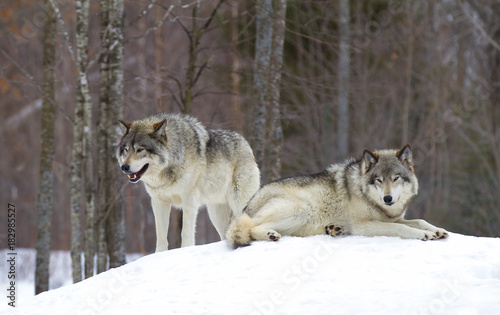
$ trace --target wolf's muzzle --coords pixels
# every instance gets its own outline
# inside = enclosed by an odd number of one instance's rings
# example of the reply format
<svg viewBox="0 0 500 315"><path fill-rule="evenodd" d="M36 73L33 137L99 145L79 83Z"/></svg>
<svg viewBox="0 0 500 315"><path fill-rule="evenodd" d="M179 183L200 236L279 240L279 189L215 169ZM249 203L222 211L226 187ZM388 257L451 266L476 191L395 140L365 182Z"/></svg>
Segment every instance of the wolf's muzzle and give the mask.
<svg viewBox="0 0 500 315"><path fill-rule="evenodd" d="M126 164L124 164L121 166L121 170L129 177L129 181L133 183L135 183L140 180L141 176L145 173L148 168L149 164L145 164L139 171L134 173L130 173L130 165Z"/></svg>

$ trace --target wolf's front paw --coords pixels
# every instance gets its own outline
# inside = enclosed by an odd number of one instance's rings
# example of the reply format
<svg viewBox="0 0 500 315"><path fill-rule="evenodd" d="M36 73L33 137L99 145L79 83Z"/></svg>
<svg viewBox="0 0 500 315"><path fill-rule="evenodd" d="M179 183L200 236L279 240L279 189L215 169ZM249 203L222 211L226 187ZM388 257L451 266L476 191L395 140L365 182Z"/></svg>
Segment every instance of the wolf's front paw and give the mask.
<svg viewBox="0 0 500 315"><path fill-rule="evenodd" d="M273 241L278 241L281 237L282 236L278 233L273 231L274 232L268 232L267 235L268 240Z"/></svg>
<svg viewBox="0 0 500 315"><path fill-rule="evenodd" d="M439 228L437 230L433 231L427 231L429 230L423 231L424 233L424 235L422 239L424 241L431 240L435 240L447 238L449 236L447 231L443 229Z"/></svg>
<svg viewBox="0 0 500 315"><path fill-rule="evenodd" d="M421 238L422 241L435 240L437 239L437 235L433 231L429 231L425 230L426 231L422 231L423 236Z"/></svg>
<svg viewBox="0 0 500 315"><path fill-rule="evenodd" d="M334 237L337 236L338 236L344 231L342 227L331 224L331 225L326 226L325 229L326 234Z"/></svg>

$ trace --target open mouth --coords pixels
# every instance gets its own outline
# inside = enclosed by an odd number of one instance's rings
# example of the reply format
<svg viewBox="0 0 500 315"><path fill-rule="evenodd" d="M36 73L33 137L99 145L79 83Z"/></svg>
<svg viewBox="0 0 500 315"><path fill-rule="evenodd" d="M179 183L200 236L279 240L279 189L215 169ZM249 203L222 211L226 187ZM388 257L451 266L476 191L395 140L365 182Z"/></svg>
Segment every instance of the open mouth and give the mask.
<svg viewBox="0 0 500 315"><path fill-rule="evenodd" d="M138 172L134 173L127 174L128 177L130 182L134 183L140 180L141 176L145 173L148 168L149 164L145 164Z"/></svg>

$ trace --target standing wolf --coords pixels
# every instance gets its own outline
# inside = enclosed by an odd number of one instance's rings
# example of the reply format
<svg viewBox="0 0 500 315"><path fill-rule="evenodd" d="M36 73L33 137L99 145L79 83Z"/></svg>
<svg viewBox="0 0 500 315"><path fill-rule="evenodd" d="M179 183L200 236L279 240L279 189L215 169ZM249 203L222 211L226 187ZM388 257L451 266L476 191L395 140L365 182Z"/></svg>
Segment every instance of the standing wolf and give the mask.
<svg viewBox="0 0 500 315"><path fill-rule="evenodd" d="M183 209L182 247L195 245L195 229L197 213L201 205L207 205L208 215L223 240L231 215L231 208L235 216L239 214L260 185L260 174L251 149L246 140L238 133L225 130L206 130L194 117L177 114L161 114L129 123L120 121L124 133L116 153L121 169L133 184L142 180L151 199L155 218L157 238L156 252L168 250L167 235L171 206Z"/></svg>
<svg viewBox="0 0 500 315"><path fill-rule="evenodd" d="M372 152L365 150L361 160L348 160L341 164L335 164L320 173L283 179L263 186L249 202L242 215L233 221L228 230L227 237L229 244L233 247L248 245L252 240L266 240L277 241L283 235L305 236L321 234L328 234L334 236L342 234L373 236L397 236L404 238L427 240L445 238L449 235L444 229L438 228L422 220L405 220L404 215L409 203L417 194L418 182L414 173L411 148L408 144L400 150L383 150Z"/></svg>

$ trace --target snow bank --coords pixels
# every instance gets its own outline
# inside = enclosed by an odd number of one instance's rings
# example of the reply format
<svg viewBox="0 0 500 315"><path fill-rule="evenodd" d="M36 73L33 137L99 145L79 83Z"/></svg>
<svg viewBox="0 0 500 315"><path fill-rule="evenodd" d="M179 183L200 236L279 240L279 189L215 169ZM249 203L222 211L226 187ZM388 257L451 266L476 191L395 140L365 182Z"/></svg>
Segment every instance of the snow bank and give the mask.
<svg viewBox="0 0 500 315"><path fill-rule="evenodd" d="M6 309L2 314L232 314L468 314L500 314L500 238L482 238L452 234L445 240L424 242L390 237L359 237L353 236L333 238L325 235L304 238L284 237L278 242L255 242L251 246L232 250L223 242L174 250L146 256L126 265L101 274L77 284L64 287L44 293L22 302L14 309Z"/></svg>

